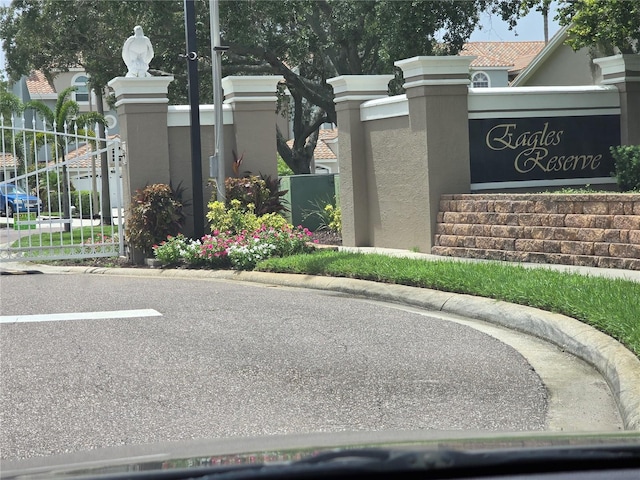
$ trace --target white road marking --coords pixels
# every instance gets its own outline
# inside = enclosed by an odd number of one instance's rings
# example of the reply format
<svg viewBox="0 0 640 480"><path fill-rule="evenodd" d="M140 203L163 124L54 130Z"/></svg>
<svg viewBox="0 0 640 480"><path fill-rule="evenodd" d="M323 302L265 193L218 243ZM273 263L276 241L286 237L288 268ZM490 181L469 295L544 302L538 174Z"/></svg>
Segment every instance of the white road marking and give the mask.
<svg viewBox="0 0 640 480"><path fill-rule="evenodd" d="M78 320L88 320L111 319L128 318L145 317L162 316L162 314L153 309L140 309L136 310L123 310L113 311L91 312L69 313L48 314L28 315L18 315L0 316L0 323L15 323L40 322Z"/></svg>

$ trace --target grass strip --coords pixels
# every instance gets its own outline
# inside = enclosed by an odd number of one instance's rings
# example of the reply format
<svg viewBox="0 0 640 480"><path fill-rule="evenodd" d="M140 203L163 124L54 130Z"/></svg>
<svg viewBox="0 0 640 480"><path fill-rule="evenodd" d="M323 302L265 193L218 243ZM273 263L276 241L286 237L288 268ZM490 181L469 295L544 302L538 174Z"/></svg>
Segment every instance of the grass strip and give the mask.
<svg viewBox="0 0 640 480"><path fill-rule="evenodd" d="M15 248L24 247L43 247L70 246L78 244L80 242L89 242L87 241L100 242L105 237L113 237L117 235L118 231L118 226L84 226L86 227L74 228L69 232L41 232L31 235L22 237L13 242L11 246ZM108 239L106 243L112 243Z"/></svg>
<svg viewBox="0 0 640 480"><path fill-rule="evenodd" d="M640 284L631 281L588 276L545 269L529 269L521 266L503 265L496 263L476 263L449 261L430 261L391 257L382 255L329 251L319 251L312 254L270 259L260 262L255 270L282 273L295 273L352 278L412 286L485 297L538 308L566 315L589 324L619 341L640 358Z"/></svg>

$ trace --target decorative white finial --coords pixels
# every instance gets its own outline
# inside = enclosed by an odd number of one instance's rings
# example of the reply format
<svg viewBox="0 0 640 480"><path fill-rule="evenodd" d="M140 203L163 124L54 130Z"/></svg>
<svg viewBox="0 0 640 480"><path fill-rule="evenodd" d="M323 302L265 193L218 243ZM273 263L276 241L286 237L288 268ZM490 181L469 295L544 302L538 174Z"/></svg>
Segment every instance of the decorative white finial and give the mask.
<svg viewBox="0 0 640 480"><path fill-rule="evenodd" d="M124 44L122 51L122 57L128 69L127 77L146 77L151 76L148 71L149 65L154 56L154 52L149 38L145 36L142 27L138 25L134 27L134 35L130 36Z"/></svg>

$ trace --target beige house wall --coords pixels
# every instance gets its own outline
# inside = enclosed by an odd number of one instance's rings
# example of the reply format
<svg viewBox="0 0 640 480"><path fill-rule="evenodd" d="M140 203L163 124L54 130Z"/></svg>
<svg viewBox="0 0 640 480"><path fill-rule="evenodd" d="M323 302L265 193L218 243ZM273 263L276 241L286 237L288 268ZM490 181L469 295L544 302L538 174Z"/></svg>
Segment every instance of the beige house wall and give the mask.
<svg viewBox="0 0 640 480"><path fill-rule="evenodd" d="M56 92L61 92L72 85L73 78L81 74L86 76L86 72L81 69L73 69L67 72L57 73L53 80L53 85ZM95 95L90 92L91 97L91 102L79 102L80 112L97 111L97 99ZM103 108L105 112L109 111L111 109L103 97Z"/></svg>
<svg viewBox="0 0 640 480"><path fill-rule="evenodd" d="M522 86L565 86L594 85L598 83L599 75L599 69L592 64L588 49L584 48L574 52L568 45L561 45L554 51L549 56Z"/></svg>

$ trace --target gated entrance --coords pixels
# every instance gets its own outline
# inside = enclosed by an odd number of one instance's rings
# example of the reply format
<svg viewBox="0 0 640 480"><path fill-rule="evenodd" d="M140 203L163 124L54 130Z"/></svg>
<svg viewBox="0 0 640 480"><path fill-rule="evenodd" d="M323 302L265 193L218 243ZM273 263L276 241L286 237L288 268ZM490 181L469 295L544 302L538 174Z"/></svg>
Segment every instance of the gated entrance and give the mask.
<svg viewBox="0 0 640 480"><path fill-rule="evenodd" d="M123 198L120 139L105 133L105 138L98 138L94 127L76 128L69 132L65 124L61 129L53 125L36 125L35 118L30 127L26 126L24 117L7 119L0 118L0 261L30 261L117 256L124 255L123 220ZM108 177L109 192L103 192L103 174Z"/></svg>

